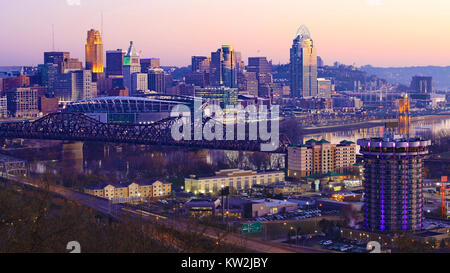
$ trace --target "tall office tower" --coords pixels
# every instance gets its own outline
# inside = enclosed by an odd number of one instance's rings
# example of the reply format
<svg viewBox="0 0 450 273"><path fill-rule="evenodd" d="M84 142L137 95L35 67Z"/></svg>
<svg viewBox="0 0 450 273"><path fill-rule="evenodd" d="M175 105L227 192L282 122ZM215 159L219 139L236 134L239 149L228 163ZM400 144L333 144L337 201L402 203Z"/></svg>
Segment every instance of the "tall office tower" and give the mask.
<svg viewBox="0 0 450 273"><path fill-rule="evenodd" d="M257 97L258 95L258 83L257 76L256 72L251 72L246 71L238 73L238 86L239 94L246 95L251 95Z"/></svg>
<svg viewBox="0 0 450 273"><path fill-rule="evenodd" d="M44 52L44 64L50 64L48 63L56 64L58 67L58 73L64 73L65 67L66 62L70 59L70 53L68 52Z"/></svg>
<svg viewBox="0 0 450 273"><path fill-rule="evenodd" d="M265 92L262 92L262 88L268 84L271 84L273 81L271 64L267 61L266 57L249 57L248 60L248 69L246 69L250 72L255 72L257 76L258 84L258 95L261 96Z"/></svg>
<svg viewBox="0 0 450 273"><path fill-rule="evenodd" d="M331 98L332 87L331 80L329 79L321 78L317 78L317 84L318 92L317 97L322 98Z"/></svg>
<svg viewBox="0 0 450 273"><path fill-rule="evenodd" d="M317 96L317 60L316 49L314 48L313 41L311 38L310 33L306 26L302 25L298 30L292 46L290 50L290 63L291 97L297 98L298 97L305 98Z"/></svg>
<svg viewBox="0 0 450 273"><path fill-rule="evenodd" d="M133 73L131 76L131 82L132 88L130 94L131 96L135 96L140 94L142 92L148 90L148 74L144 73Z"/></svg>
<svg viewBox="0 0 450 273"><path fill-rule="evenodd" d="M163 69L157 68L153 68L148 70L148 89L151 91L155 91L158 93L165 93L165 74Z"/></svg>
<svg viewBox="0 0 450 273"><path fill-rule="evenodd" d="M38 103L37 90L29 87L24 87L22 88L18 88L12 89L6 92L7 96L7 107L12 116L17 117L34 117L38 116L39 112L38 107Z"/></svg>
<svg viewBox="0 0 450 273"><path fill-rule="evenodd" d="M432 91L432 77L415 76L412 78L411 85L411 89L419 93L431 93Z"/></svg>
<svg viewBox="0 0 450 273"><path fill-rule="evenodd" d="M232 46L224 45L215 52L211 52L210 77L210 81L212 86L223 86L232 88L237 87L237 74L236 55L234 50Z"/></svg>
<svg viewBox="0 0 450 273"><path fill-rule="evenodd" d="M411 132L411 125L410 104L410 99L408 95L409 94L402 94L400 99L398 101L398 106L399 132L400 134L409 137Z"/></svg>
<svg viewBox="0 0 450 273"><path fill-rule="evenodd" d="M60 74L56 75L55 80L53 86L53 91L54 95L58 98L60 102L69 102L79 100L83 100L96 97L97 95L97 87L96 83L92 81L92 72L89 70L81 70L77 71L72 71L68 73L64 74Z"/></svg>
<svg viewBox="0 0 450 273"><path fill-rule="evenodd" d="M123 67L124 57L126 53L126 52L121 49L117 49L115 50L110 50L106 51L106 75L107 77L112 76L122 76L123 74Z"/></svg>
<svg viewBox="0 0 450 273"><path fill-rule="evenodd" d="M315 174L323 174L329 172L336 172L343 173L349 170L356 162L356 144L352 142L344 140L337 144L332 144L324 139L319 141L311 139L300 145L293 145L288 147L288 176L299 178Z"/></svg>
<svg viewBox="0 0 450 273"><path fill-rule="evenodd" d="M104 73L103 64L103 46L100 33L98 30L91 29L87 33L87 39L85 47L86 70L90 70L94 73Z"/></svg>
<svg viewBox="0 0 450 273"><path fill-rule="evenodd" d="M428 148L431 144L431 141L418 138L412 138L390 137L386 136L383 138L375 138L359 139L357 142L360 147L360 152L363 156L364 175L363 180L365 198L365 202L363 211L365 228L376 231L384 231L389 232L419 230L423 228L423 158L428 152Z"/></svg>
<svg viewBox="0 0 450 273"><path fill-rule="evenodd" d="M211 59L205 56L192 56L191 68L192 72L209 72L210 61Z"/></svg>
<svg viewBox="0 0 450 273"><path fill-rule="evenodd" d="M143 59L140 59L141 71L143 73L147 73L149 69L156 68L160 68L160 59L158 58L147 58Z"/></svg>
<svg viewBox="0 0 450 273"><path fill-rule="evenodd" d="M140 73L141 71L140 58L138 53L134 51L133 45L133 41L130 41L130 45L126 55L124 56L123 69L123 81L124 87L126 87L130 90L132 90L131 81L131 75L134 73Z"/></svg>

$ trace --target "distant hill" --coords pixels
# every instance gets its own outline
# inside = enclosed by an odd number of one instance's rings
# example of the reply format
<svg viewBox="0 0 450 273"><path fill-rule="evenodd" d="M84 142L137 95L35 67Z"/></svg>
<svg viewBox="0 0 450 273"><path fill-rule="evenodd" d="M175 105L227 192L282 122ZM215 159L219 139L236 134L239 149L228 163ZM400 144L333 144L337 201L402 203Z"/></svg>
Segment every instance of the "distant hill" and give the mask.
<svg viewBox="0 0 450 273"><path fill-rule="evenodd" d="M450 66L445 67L439 66L428 66L406 67L373 67L369 65L363 66L360 69L367 72L370 75L375 75L380 78L382 78L393 84L402 84L410 87L411 80L413 76L432 76L433 78L434 89L439 90L450 90Z"/></svg>

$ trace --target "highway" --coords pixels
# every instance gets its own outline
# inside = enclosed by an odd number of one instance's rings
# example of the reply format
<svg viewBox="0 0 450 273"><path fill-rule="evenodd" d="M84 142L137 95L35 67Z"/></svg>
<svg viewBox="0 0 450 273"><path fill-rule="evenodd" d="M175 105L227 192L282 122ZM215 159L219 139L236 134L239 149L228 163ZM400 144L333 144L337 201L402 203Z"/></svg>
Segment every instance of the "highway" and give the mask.
<svg viewBox="0 0 450 273"><path fill-rule="evenodd" d="M220 241L224 243L242 247L254 252L271 253L307 253L318 252L318 250L313 248L303 247L291 248L277 243L247 238L239 234L233 233L227 233L223 230L217 229L213 227L198 224L193 222L194 220L190 219L170 218L157 214L139 210L135 210L127 208L115 209L110 209L110 205L108 200L102 198L96 197L72 190L61 186L51 185L42 185L32 182L25 178L2 174L4 178L23 184L58 194L65 198L110 216L114 219L124 222L131 218L139 217L143 224L152 224L156 218L160 223L176 229L183 232L191 229L195 226L199 230L203 231L203 235L215 240ZM144 226L143 230L146 230Z"/></svg>

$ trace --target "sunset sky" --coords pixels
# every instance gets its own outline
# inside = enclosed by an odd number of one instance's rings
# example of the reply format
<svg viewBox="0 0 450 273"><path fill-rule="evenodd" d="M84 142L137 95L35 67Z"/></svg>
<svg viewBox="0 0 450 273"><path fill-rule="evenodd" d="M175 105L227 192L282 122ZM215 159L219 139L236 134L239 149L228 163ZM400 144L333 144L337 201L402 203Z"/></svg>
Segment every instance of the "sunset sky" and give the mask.
<svg viewBox="0 0 450 273"><path fill-rule="evenodd" d="M229 44L242 53L245 60L250 56L267 56L275 64L288 62L290 46L298 27L303 23L309 28L318 53L328 65L336 61L347 64L383 66L450 65L450 1L445 0L256 0L67 0L16 0L0 2L0 65L35 65L43 62L43 52L52 50L52 23L55 31L55 50L69 51L71 56L84 61L84 46L88 28L101 29L101 13L103 13L103 42L105 50L120 48L127 49L130 40L134 41L136 49L142 52L142 57L160 57L162 65L189 65L191 55L208 55L224 44Z"/></svg>

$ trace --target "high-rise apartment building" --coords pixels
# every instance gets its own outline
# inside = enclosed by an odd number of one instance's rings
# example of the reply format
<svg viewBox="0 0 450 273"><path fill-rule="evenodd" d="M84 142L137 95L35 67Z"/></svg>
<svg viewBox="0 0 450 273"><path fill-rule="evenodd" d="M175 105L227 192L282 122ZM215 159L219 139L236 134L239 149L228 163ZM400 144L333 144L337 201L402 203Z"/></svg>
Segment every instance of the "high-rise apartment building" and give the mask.
<svg viewBox="0 0 450 273"><path fill-rule="evenodd" d="M148 89L151 91L155 91L158 93L165 93L165 74L163 69L158 68L148 69Z"/></svg>
<svg viewBox="0 0 450 273"><path fill-rule="evenodd" d="M7 96L7 104L8 110L13 117L37 117L39 113L38 106L38 101L37 90L29 87L18 88L12 89L6 92Z"/></svg>
<svg viewBox="0 0 450 273"><path fill-rule="evenodd" d="M60 102L69 102L79 100L83 100L96 97L97 95L97 84L92 81L92 72L89 70L81 70L77 71L72 71L68 73L64 74L60 74L56 75L55 80L53 85L54 95L58 98Z"/></svg>
<svg viewBox="0 0 450 273"><path fill-rule="evenodd" d="M110 50L106 51L106 75L107 77L112 76L122 76L123 74L123 67L124 57L126 53L126 52L121 49L117 49L115 50Z"/></svg>
<svg viewBox="0 0 450 273"><path fill-rule="evenodd" d="M330 172L335 172L342 173L351 168L356 162L356 144L349 141L342 141L338 144L332 144L324 139L319 141L312 139L301 145L293 145L288 147L288 176L291 177L301 178L313 174L322 174Z"/></svg>
<svg viewBox="0 0 450 273"><path fill-rule="evenodd" d="M133 45L133 41L130 41L130 45L126 55L124 56L123 69L123 81L124 87L126 87L130 90L132 90L131 80L132 78L132 74L135 73L140 73L141 71L140 59L139 55L134 49Z"/></svg>
<svg viewBox="0 0 450 273"><path fill-rule="evenodd" d="M86 70L90 70L94 73L104 73L103 65L104 67L103 60L103 46L100 33L98 30L91 29L87 33L87 39L85 47Z"/></svg>
<svg viewBox="0 0 450 273"><path fill-rule="evenodd" d="M300 98L317 97L317 59L316 50L310 35L310 33L306 26L302 25L298 30L292 46L290 50L290 91L291 97L297 98L302 97Z"/></svg>
<svg viewBox="0 0 450 273"><path fill-rule="evenodd" d="M382 138L360 139L357 142L360 147L360 152L363 156L363 160L364 174L363 181L365 200L363 211L365 228L374 231L389 232L419 230L423 228L423 158L428 152L431 141L418 138L413 138L391 137L386 136Z"/></svg>
<svg viewBox="0 0 450 273"><path fill-rule="evenodd" d="M236 53L231 45L224 45L215 52L211 52L210 77L210 81L212 86L223 86L233 88L237 87L237 75L238 69L237 64Z"/></svg>

